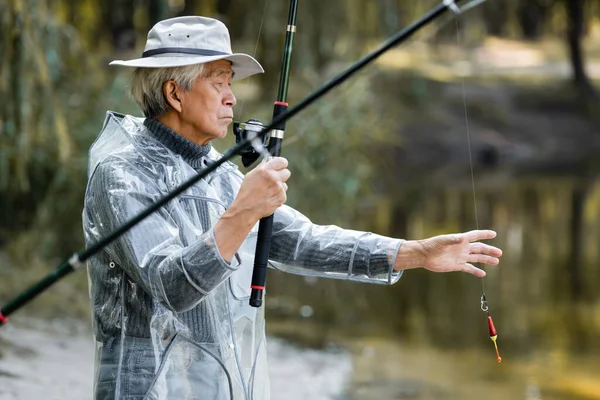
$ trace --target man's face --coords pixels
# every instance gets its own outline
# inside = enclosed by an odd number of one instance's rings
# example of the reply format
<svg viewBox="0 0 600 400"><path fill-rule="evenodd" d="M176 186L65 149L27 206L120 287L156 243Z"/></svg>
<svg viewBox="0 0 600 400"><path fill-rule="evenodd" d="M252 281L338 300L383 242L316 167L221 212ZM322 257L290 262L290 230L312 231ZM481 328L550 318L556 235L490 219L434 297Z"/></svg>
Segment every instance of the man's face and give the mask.
<svg viewBox="0 0 600 400"><path fill-rule="evenodd" d="M228 126L233 122L233 107L236 103L236 99L231 89L231 82L233 74L230 62L226 60L219 60L205 64L203 74L197 78L191 90L185 93L182 107L181 118L188 125L192 127L194 142L204 145L214 138L222 138L226 136Z"/></svg>

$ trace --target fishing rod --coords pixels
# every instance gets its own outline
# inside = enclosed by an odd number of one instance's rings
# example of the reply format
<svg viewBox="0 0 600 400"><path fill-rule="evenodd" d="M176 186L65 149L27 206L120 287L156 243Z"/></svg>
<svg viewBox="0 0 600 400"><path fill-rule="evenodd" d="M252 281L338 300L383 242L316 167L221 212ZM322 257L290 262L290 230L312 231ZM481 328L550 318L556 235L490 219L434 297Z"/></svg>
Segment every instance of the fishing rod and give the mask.
<svg viewBox="0 0 600 400"><path fill-rule="evenodd" d="M295 105L277 116L253 135L242 140L237 144L229 149L217 160L143 211L102 239L86 248L82 252L76 253L62 263L54 270L38 282L19 294L0 309L0 326L8 323L8 317L42 293L62 278L82 267L85 262L150 215L214 171L220 166L250 147L260 150L264 149L263 140L269 132L275 129L319 99L390 49L411 37L419 30L433 21L448 11L460 13L457 3L463 0L444 0L411 25L397 32L379 47L331 79L318 89L304 98Z"/></svg>
<svg viewBox="0 0 600 400"><path fill-rule="evenodd" d="M266 280L268 259L272 234L274 214L261 219L259 225L251 285L251 293L249 304L253 307L260 307L262 304ZM296 23L298 7L298 0L291 0L289 10L281 69L278 93L274 106L273 120L288 110L287 95L290 73L291 58L296 28ZM279 157L281 153L285 129L285 120L275 126L270 132L269 142L267 146L268 156ZM244 124L234 124L234 132L236 136L236 142L251 135L256 135L264 126L257 119L251 119ZM260 151L252 147L242 154L242 164L247 167L256 161L261 155Z"/></svg>

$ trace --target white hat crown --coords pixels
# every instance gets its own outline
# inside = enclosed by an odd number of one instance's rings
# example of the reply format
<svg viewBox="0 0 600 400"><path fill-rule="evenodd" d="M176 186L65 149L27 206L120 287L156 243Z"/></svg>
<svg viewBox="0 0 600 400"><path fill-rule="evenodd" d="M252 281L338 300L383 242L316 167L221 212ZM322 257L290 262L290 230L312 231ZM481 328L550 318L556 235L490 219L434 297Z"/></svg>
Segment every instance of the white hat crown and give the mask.
<svg viewBox="0 0 600 400"><path fill-rule="evenodd" d="M111 61L110 65L118 65L139 68L164 68L200 64L223 59L229 60L234 73L233 80L238 80L254 74L264 72L262 66L250 55L232 52L229 33L227 27L221 22L215 19L199 16L187 16L163 20L154 25L148 34L144 51L141 58L126 61L120 60Z"/></svg>
<svg viewBox="0 0 600 400"><path fill-rule="evenodd" d="M221 22L214 19L198 16L191 17L187 16L174 18L159 22L149 31L146 44L144 51L145 57L149 56L169 54L172 55L196 54L205 55L232 55L229 33L225 25ZM187 54L185 51L191 51ZM207 54L199 54L203 52Z"/></svg>

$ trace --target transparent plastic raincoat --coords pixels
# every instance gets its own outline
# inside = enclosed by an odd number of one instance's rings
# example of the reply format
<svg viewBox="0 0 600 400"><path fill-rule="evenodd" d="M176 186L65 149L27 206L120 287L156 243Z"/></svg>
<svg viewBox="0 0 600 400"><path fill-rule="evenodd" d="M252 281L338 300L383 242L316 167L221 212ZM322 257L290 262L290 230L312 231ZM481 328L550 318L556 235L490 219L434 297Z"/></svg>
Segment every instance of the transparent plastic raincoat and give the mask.
<svg viewBox="0 0 600 400"><path fill-rule="evenodd" d="M215 243L213 227L235 197L244 178L233 163L226 163L212 174L139 224L90 261L88 267L96 346L95 399L219 399L267 400L269 395L265 338L264 308L251 308L248 303L258 223L230 263L223 259ZM103 128L89 152L89 178L83 214L85 235L88 245L97 241L198 172L179 156L150 136L142 119L108 112ZM391 268L402 241L368 233L346 230L333 226L317 226L291 207L281 206L275 214L269 266L291 273L386 284L395 283L401 275ZM205 157L204 164L221 156L212 148Z"/></svg>

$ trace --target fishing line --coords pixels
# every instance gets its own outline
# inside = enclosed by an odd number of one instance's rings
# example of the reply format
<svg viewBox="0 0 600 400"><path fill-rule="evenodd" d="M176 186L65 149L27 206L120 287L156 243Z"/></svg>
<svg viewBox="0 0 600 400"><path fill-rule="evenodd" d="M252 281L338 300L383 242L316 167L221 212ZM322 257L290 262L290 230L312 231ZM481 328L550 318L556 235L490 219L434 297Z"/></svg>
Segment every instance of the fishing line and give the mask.
<svg viewBox="0 0 600 400"><path fill-rule="evenodd" d="M468 108L466 98L465 76L461 73L461 78L462 94L464 110L468 150L471 181L476 229L479 230L479 225L478 210L476 198L476 192L474 174L474 169L472 153L472 143L470 131ZM481 277L482 294L480 300L480 309L487 314L488 331L490 338L494 345L497 356L497 361L501 362L503 358L500 357L497 342L497 331L494 325L493 320L489 313L489 309L485 292L485 277ZM456 38L458 49L462 48L460 37L460 32L459 13L455 13ZM476 0L472 3L480 4L484 1ZM481 262L478 268L482 269Z"/></svg>
<svg viewBox="0 0 600 400"><path fill-rule="evenodd" d="M264 4L261 20L259 27L257 38L254 49L253 56L256 60L256 55L259 43L264 22L266 13L267 7L269 3L269 0L265 0L265 6ZM240 110L239 112L240 118L238 119L243 120L243 115L244 99L241 99L240 104ZM245 84L249 86L251 81L254 77L255 76L250 76L245 83Z"/></svg>

